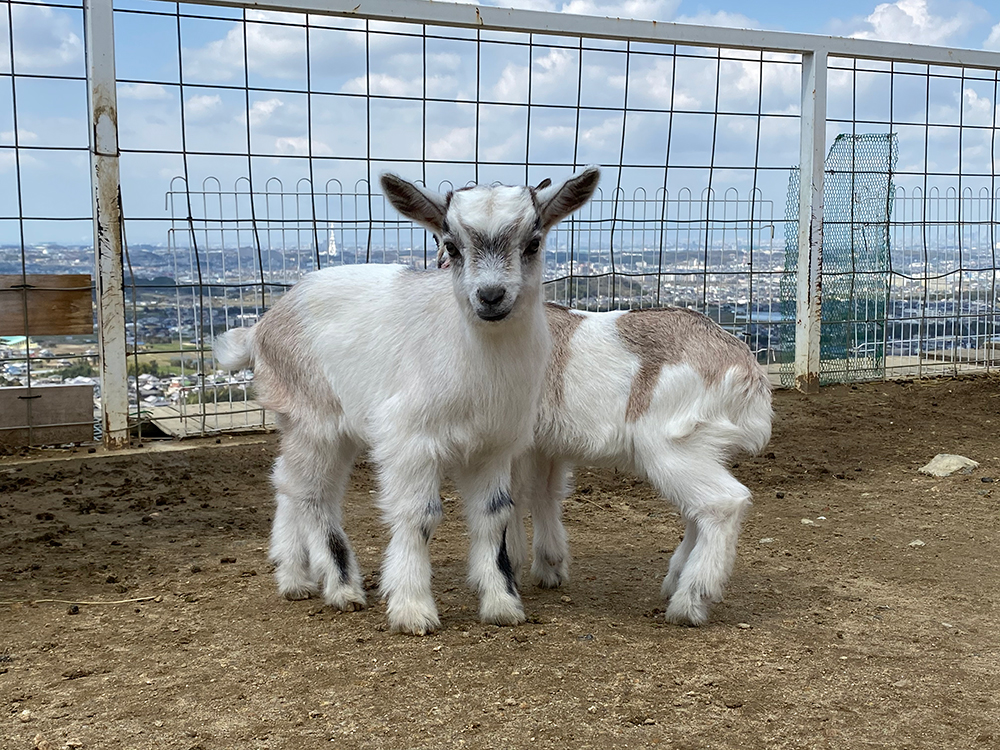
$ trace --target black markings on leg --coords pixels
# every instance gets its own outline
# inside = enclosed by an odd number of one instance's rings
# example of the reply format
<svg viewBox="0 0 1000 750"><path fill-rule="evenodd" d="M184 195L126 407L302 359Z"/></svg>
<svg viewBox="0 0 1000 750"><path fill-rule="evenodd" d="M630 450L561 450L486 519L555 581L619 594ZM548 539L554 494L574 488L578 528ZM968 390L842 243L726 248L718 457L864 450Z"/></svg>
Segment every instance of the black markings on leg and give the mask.
<svg viewBox="0 0 1000 750"><path fill-rule="evenodd" d="M513 500L506 490L500 489L492 496L487 506L487 512L493 515L498 514L507 510L513 506Z"/></svg>
<svg viewBox="0 0 1000 750"><path fill-rule="evenodd" d="M425 518L421 528L422 537L425 544L429 543L431 537L434 530L443 516L443 508L440 498L435 498L428 502L425 511Z"/></svg>
<svg viewBox="0 0 1000 750"><path fill-rule="evenodd" d="M341 581L347 583L349 576L348 572L349 558L349 550L348 541L342 532L338 530L333 530L328 537L328 544L330 552L339 568Z"/></svg>
<svg viewBox="0 0 1000 750"><path fill-rule="evenodd" d="M517 587L514 572L507 552L506 541L507 529L505 526L499 547L497 557L497 567L505 578L508 591L511 595L516 595L517 591Z"/></svg>

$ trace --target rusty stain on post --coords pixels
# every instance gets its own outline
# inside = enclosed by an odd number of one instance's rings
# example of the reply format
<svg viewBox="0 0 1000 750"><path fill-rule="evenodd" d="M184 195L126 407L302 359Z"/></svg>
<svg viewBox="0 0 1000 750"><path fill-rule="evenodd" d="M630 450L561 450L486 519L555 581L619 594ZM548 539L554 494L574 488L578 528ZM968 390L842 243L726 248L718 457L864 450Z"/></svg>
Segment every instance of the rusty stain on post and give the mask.
<svg viewBox="0 0 1000 750"><path fill-rule="evenodd" d="M114 39L112 0L84 0L90 114L92 126L91 151L95 260L97 269L97 309L101 378L102 427L105 446L112 449L126 447L129 442L123 263L122 259L123 239L120 186Z"/></svg>

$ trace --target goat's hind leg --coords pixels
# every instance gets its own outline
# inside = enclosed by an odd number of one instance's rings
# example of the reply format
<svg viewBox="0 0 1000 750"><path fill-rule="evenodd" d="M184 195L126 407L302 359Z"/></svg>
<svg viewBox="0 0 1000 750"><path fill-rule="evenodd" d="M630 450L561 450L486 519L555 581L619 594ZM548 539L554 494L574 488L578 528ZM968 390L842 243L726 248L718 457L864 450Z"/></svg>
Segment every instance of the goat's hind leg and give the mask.
<svg viewBox="0 0 1000 750"><path fill-rule="evenodd" d="M297 599L322 593L327 604L340 610L362 609L366 602L361 573L353 550L342 526L342 500L357 452L355 444L342 439L330 441L305 439L302 435L287 434L282 446L282 454L275 466L274 481L277 491L277 508L272 532L271 557L275 564L279 590L286 598Z"/></svg>
<svg viewBox="0 0 1000 750"><path fill-rule="evenodd" d="M667 456L661 455L649 477L661 492L677 505L686 521L686 532L682 542L675 552L661 590L669 599L665 619L676 624L699 625L707 621L710 604L721 600L735 561L737 542L743 517L750 504L750 491L731 475L721 462L703 457L693 450L690 454L672 447Z"/></svg>
<svg viewBox="0 0 1000 750"><path fill-rule="evenodd" d="M664 599L668 599L676 592L681 573L697 540L698 534L698 524L692 520L685 519L685 531L681 542L675 550L670 559L668 570L661 587L661 594Z"/></svg>
<svg viewBox="0 0 1000 750"><path fill-rule="evenodd" d="M533 529L533 560L531 569L532 579L540 588L556 588L568 581L570 557L567 534L562 519L562 506L570 486L570 468L562 462L548 459L538 459L535 489L529 497Z"/></svg>

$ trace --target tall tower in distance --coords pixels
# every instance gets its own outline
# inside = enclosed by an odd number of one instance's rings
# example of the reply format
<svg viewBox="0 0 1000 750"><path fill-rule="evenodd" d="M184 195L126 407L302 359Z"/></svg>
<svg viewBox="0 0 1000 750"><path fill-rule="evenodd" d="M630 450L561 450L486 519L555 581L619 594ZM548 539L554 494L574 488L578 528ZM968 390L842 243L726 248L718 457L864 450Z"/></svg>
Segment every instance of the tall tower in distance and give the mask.
<svg viewBox="0 0 1000 750"><path fill-rule="evenodd" d="M334 225L331 223L328 227L328 232L327 255L329 259L339 258L339 250L336 243Z"/></svg>

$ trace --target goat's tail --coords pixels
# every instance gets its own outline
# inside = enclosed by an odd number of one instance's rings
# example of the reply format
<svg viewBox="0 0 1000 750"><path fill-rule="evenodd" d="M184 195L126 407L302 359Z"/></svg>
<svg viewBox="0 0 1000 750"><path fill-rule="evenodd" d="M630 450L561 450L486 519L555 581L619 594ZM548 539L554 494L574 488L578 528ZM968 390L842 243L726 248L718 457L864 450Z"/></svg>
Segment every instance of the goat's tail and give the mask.
<svg viewBox="0 0 1000 750"><path fill-rule="evenodd" d="M768 444L771 435L772 415L772 387L765 370L755 362L750 362L746 371L736 376L737 370L730 371L729 376L733 378L724 389L728 401L726 410L737 434L733 436L734 442L740 449L751 454L757 454Z"/></svg>
<svg viewBox="0 0 1000 750"><path fill-rule="evenodd" d="M215 339L213 351L216 364L222 369L229 370L240 370L252 367L253 360L252 351L253 328L244 327L231 329Z"/></svg>

